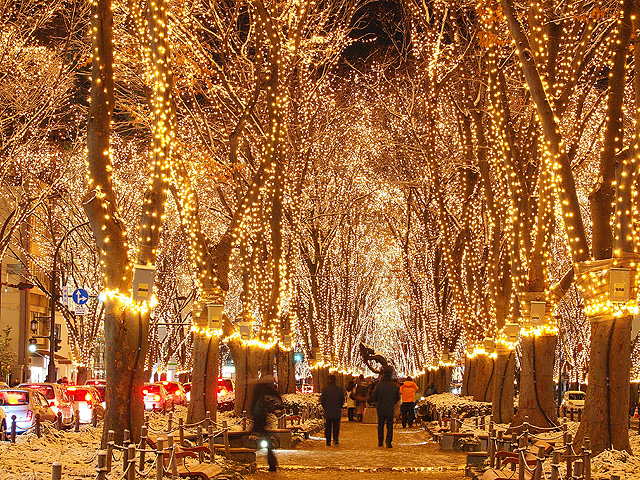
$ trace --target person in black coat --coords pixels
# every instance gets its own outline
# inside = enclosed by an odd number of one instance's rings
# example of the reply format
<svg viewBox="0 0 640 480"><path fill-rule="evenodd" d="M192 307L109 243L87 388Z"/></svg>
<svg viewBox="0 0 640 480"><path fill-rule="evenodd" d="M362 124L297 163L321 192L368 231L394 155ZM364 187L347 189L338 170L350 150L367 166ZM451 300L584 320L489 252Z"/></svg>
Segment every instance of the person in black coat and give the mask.
<svg viewBox="0 0 640 480"><path fill-rule="evenodd" d="M271 374L261 377L254 389L251 404L251 412L253 419L253 432L262 438L267 437L267 423L268 415L278 409L282 408L282 399L274 385L274 378ZM271 443L267 438L267 459L269 467L269 471L276 471L277 461Z"/></svg>
<svg viewBox="0 0 640 480"><path fill-rule="evenodd" d="M390 366L384 369L382 380L377 385L372 395L372 402L377 402L378 428L378 445L382 448L384 437L384 426L387 425L386 448L392 448L393 427L395 412L395 406L400 399L399 388L397 384L392 378L393 370Z"/></svg>
<svg viewBox="0 0 640 480"><path fill-rule="evenodd" d="M342 413L342 407L344 399L344 394L343 389L336 385L336 378L334 374L327 377L328 385L321 391L320 402L324 409L325 423L325 431L326 445L330 447L333 433L334 444L339 446L339 435L340 421Z"/></svg>

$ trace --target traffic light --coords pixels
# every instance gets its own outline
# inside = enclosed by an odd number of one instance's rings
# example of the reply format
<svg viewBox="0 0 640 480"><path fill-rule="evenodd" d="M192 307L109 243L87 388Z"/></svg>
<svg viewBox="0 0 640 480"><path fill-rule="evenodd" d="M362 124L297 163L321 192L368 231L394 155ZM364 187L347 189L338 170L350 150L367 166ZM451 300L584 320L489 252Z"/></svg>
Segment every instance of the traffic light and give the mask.
<svg viewBox="0 0 640 480"><path fill-rule="evenodd" d="M28 348L29 352L34 353L37 351L37 339L35 338L30 338L29 340L29 344Z"/></svg>
<svg viewBox="0 0 640 480"><path fill-rule="evenodd" d="M56 337L55 336L54 352L56 352L60 350L62 348L61 343L61 339Z"/></svg>

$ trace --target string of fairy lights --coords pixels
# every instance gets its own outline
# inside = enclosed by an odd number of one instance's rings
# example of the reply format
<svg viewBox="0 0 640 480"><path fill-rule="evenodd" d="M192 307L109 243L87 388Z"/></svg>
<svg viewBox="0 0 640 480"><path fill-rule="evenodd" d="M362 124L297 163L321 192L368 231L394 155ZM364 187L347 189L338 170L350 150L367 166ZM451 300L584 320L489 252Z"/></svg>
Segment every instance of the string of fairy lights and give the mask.
<svg viewBox="0 0 640 480"><path fill-rule="evenodd" d="M148 244L153 257L169 251L167 227L182 227L188 251L188 271L195 275L192 333L220 337L223 330L207 326L206 304L221 301L236 330L230 339L241 336L236 320L248 324L252 334L242 342L268 348L293 335L293 345L321 364L345 373L358 371L357 341L412 342L411 348L388 351L409 374L449 363L444 355L481 355L485 336L514 349L513 325L519 325L517 336L560 334L565 357L579 354L566 322L554 323L552 286L563 274L558 265L577 265L577 280L588 317L636 315L637 200L635 186L638 146L634 137L627 155L621 155L621 181L614 184L614 260L605 266L587 262L590 225L581 228L598 152L603 151L603 125L609 125L604 94L594 90L603 80L597 76L613 67L620 6L582 11L577 3L563 5L563 21L551 36L546 3L529 2L525 26L543 95L553 115L550 124L534 103L515 44L509 41L506 13L487 0L468 7L479 22L456 32L454 26L467 13L448 9L447 2L407 2L411 47L406 59L412 75L392 74L384 57L344 74L340 58L346 48L360 43L349 35L350 19L361 4L349 0L339 14L314 2L247 3L235 10L222 5L190 11L178 2L166 0L115 5L117 37L113 68L124 79L149 88L149 104L134 96L118 101L131 117L151 129L150 147L130 154L148 158L149 176L133 171L131 185L146 182L141 212L120 217L127 226L124 244L130 259L136 259ZM124 282L104 279L104 297L133 311L167 318L169 293L144 301L133 300ZM111 149L105 150L104 178L125 189L127 164L113 150L123 147L115 133ZM218 239L231 235L231 288L223 289L212 254ZM609 301L610 271L622 268L631 270L630 301ZM114 196L98 178L89 178L105 208L105 231L112 220ZM530 293L547 308L541 325L530 325ZM626 88L620 122L634 120L634 97ZM486 179L480 173L480 149L485 149ZM104 243L121 241L109 230ZM175 188L175 205L163 197ZM182 273L174 282L189 283L189 275ZM557 52L546 48L558 36ZM571 361L572 368L583 368L584 361ZM77 363L87 363L86 347ZM132 28L121 19L131 13ZM624 137L611 150L618 155ZM88 31L98 46L95 26ZM134 260L124 276L133 277ZM102 57L95 45L90 58ZM248 32L235 28L246 21ZM261 52L251 59L247 49ZM144 217L138 232L132 226ZM127 90L118 82L115 93Z"/></svg>

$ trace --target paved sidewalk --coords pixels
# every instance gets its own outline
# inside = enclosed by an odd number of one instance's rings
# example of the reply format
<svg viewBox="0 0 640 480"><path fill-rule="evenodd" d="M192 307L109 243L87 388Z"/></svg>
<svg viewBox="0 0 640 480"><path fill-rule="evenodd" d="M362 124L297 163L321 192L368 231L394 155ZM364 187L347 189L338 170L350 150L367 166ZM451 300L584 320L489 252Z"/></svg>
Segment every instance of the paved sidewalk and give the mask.
<svg viewBox="0 0 640 480"><path fill-rule="evenodd" d="M441 452L438 445L429 442L429 434L417 428L406 429L396 426L394 433L393 448L389 449L377 447L377 426L342 420L340 436L340 445L327 447L322 432L301 443L293 450L277 450L276 454L279 464L278 472L266 472L266 455L263 451L258 453L258 465L259 471L255 474L246 476L247 480L261 480L265 479L284 480L305 480L338 478L342 480L378 480L395 479L410 480L419 479L450 480L464 477L465 454L460 452Z"/></svg>

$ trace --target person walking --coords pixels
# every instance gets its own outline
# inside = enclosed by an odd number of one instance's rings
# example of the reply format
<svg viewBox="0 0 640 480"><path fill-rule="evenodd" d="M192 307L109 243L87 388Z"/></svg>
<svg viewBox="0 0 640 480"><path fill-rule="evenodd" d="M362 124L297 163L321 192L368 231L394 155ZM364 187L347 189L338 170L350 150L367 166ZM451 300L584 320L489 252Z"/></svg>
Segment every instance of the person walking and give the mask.
<svg viewBox="0 0 640 480"><path fill-rule="evenodd" d="M407 376L403 384L400 386L399 391L402 398L401 410L402 426L405 429L407 425L411 428L415 419L415 394L418 389L417 384L412 380L411 376Z"/></svg>
<svg viewBox="0 0 640 480"><path fill-rule="evenodd" d="M347 385L346 390L346 401L348 417L348 421L352 422L355 420L356 406L356 402L355 398L356 394L355 381L352 377Z"/></svg>
<svg viewBox="0 0 640 480"><path fill-rule="evenodd" d="M355 389L356 415L358 421L363 422L363 414L367 399L369 383L365 381L365 377L361 374L358 379Z"/></svg>
<svg viewBox="0 0 640 480"><path fill-rule="evenodd" d="M282 399L274 385L274 379L273 375L263 375L254 388L251 405L251 412L253 419L253 432L259 436L267 439L267 460L269 467L269 471L276 471L277 461L267 434L267 419L269 414L282 407Z"/></svg>
<svg viewBox="0 0 640 480"><path fill-rule="evenodd" d="M333 433L333 439L335 446L339 445L339 435L340 423L344 398L344 391L336 383L336 376L332 374L327 377L328 385L321 391L320 402L324 409L325 423L325 433L326 445L330 447Z"/></svg>
<svg viewBox="0 0 640 480"><path fill-rule="evenodd" d="M383 377L374 390L372 396L372 402L377 403L378 426L378 446L382 448L384 437L384 427L386 424L387 430L386 439L385 443L387 448L392 448L393 431L393 427L395 411L395 406L400 399L399 389L396 382L393 381L392 377L393 369L390 367L386 367L383 373Z"/></svg>

